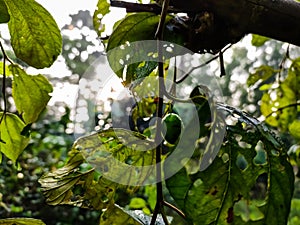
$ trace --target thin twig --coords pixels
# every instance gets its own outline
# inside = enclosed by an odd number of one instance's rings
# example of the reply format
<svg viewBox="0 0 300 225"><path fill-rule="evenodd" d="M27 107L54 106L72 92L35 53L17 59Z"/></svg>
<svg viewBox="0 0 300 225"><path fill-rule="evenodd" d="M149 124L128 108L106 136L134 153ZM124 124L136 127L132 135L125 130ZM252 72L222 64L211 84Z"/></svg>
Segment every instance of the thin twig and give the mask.
<svg viewBox="0 0 300 225"><path fill-rule="evenodd" d="M219 58L219 55L217 55L215 56L204 63L203 63L198 66L194 67L188 71L185 75L181 77L177 80L176 79L176 84L178 84L184 81L194 70L198 69L207 65L218 58ZM219 52L221 53L222 53L222 54L232 46L232 44L229 45Z"/></svg>
<svg viewBox="0 0 300 225"><path fill-rule="evenodd" d="M111 6L115 7L124 8L126 9L126 12L152 12L156 14L160 14L162 10L162 8L160 5L156 4L144 4L136 3L121 1L116 1L112 0L111 2ZM169 8L166 10L170 13L177 13L182 11L176 9L170 8Z"/></svg>
<svg viewBox="0 0 300 225"><path fill-rule="evenodd" d="M274 111L266 116L266 119L273 115L275 113L280 112L287 108L300 106L300 102L296 103L295 103L284 106L279 108L275 111Z"/></svg>

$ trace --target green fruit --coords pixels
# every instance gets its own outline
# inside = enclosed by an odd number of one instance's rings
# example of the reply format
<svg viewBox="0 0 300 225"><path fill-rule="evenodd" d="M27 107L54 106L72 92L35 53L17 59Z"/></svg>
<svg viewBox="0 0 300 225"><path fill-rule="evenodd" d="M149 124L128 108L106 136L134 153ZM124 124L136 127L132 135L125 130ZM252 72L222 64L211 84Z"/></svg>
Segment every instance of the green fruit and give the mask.
<svg viewBox="0 0 300 225"><path fill-rule="evenodd" d="M164 117L162 121L163 123L162 131L164 135L164 139L169 143L171 144L175 144L178 140L180 136L181 132L182 124L183 126L181 118L176 114L174 113L169 113Z"/></svg>

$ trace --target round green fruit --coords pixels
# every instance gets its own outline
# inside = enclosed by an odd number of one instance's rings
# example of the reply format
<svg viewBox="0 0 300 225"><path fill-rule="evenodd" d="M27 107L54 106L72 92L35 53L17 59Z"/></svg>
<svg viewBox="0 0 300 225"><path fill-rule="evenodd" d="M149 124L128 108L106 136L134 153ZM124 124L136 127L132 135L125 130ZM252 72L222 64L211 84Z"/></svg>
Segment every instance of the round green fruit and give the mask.
<svg viewBox="0 0 300 225"><path fill-rule="evenodd" d="M169 113L163 118L162 123L162 131L164 138L167 142L171 144L175 144L178 140L180 136L182 126L183 126L181 118L176 114L174 113Z"/></svg>

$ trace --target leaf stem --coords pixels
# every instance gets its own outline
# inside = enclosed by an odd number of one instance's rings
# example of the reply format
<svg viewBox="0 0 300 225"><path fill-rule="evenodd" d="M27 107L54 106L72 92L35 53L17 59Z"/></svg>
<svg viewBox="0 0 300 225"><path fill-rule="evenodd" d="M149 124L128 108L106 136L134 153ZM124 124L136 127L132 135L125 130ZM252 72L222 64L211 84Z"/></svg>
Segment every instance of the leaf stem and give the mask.
<svg viewBox="0 0 300 225"><path fill-rule="evenodd" d="M165 201L163 201L163 205L164 205L175 211L175 212L183 218L186 218L185 214L179 209L173 205Z"/></svg>
<svg viewBox="0 0 300 225"><path fill-rule="evenodd" d="M220 54L222 54L228 49L233 46L232 45L231 43L230 45L229 45L219 52L220 53L207 61L203 63L198 66L192 68L184 75L177 80L176 81L175 83L178 84L182 82L195 70L203 67L207 65L213 61L219 58L220 58Z"/></svg>

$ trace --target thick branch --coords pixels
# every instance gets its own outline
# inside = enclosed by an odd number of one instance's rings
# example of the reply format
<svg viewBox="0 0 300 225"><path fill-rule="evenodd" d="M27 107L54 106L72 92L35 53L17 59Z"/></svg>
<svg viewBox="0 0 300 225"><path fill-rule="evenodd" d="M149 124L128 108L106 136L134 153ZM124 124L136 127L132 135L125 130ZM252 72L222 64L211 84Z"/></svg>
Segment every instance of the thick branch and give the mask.
<svg viewBox="0 0 300 225"><path fill-rule="evenodd" d="M300 3L293 0L221 0L184 0L186 1L178 0L173 0L172 3L175 8L179 8L185 11L191 11L195 12L200 11L208 11L214 13L219 18L224 21L224 24L230 27L230 31L234 35L235 33L240 34L254 33L258 34L300 46Z"/></svg>
<svg viewBox="0 0 300 225"><path fill-rule="evenodd" d="M189 30L182 27L180 32L189 34L188 40L191 49L196 51L209 50L217 52L229 43L237 42L240 38L249 33L253 33L258 34L289 43L300 46L300 3L293 0L205 0L171 0L168 12L185 12L192 17L190 21L195 21L199 24L188 24ZM127 12L140 12L144 11L157 13L160 12L160 6L156 4L148 4L144 5L132 3L116 1L112 1L111 4L113 6L126 8ZM201 23L202 17L206 11L212 16L214 20L213 28L202 32ZM194 17L200 14L200 17Z"/></svg>

